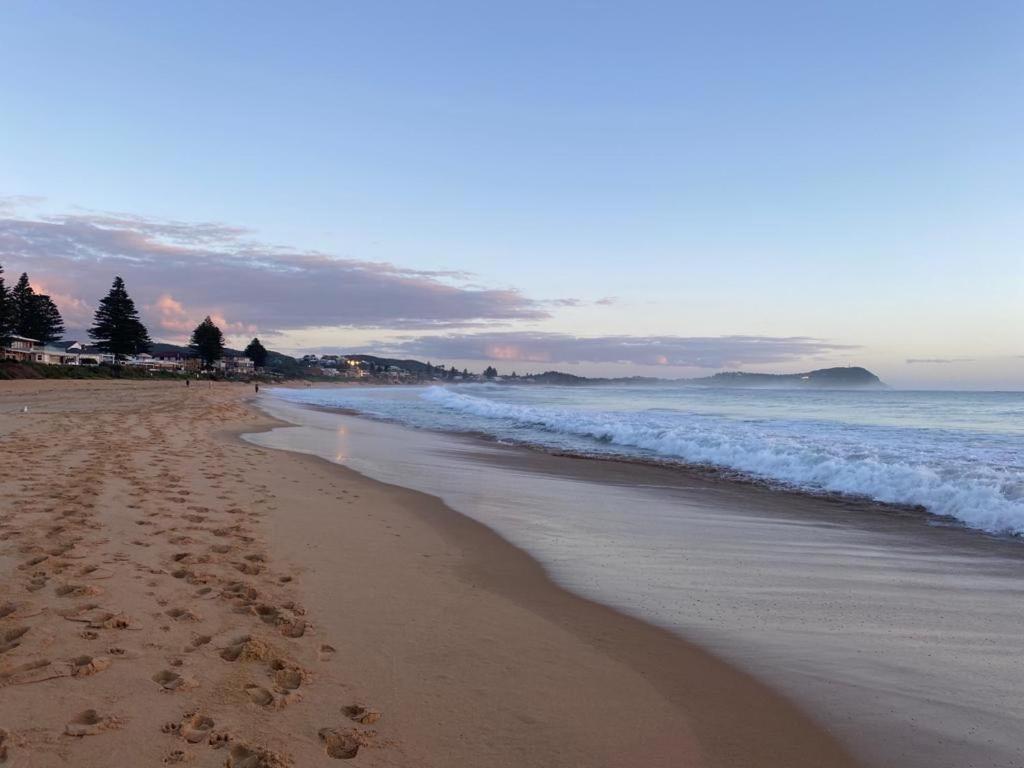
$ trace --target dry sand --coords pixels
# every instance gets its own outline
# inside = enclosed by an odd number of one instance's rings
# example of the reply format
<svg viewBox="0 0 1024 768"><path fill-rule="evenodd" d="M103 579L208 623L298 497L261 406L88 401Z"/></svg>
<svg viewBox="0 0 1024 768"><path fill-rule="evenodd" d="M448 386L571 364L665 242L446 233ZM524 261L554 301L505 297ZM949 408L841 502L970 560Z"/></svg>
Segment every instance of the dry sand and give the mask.
<svg viewBox="0 0 1024 768"><path fill-rule="evenodd" d="M364 766L787 766L845 766L854 764L828 734L771 690L685 641L555 587L533 560L482 526L452 512L432 497L378 483L318 459L262 449L239 441L237 435L273 424L247 403L249 387L111 382L0 382L0 766L135 766L179 763L202 766L327 766L342 758Z"/></svg>

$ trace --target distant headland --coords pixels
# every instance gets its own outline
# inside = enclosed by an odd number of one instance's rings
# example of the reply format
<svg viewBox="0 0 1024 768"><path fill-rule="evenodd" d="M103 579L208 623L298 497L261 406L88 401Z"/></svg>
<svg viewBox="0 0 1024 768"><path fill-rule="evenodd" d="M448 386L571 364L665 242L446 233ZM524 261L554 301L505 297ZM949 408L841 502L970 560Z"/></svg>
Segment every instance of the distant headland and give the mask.
<svg viewBox="0 0 1024 768"><path fill-rule="evenodd" d="M875 374L860 366L835 367L790 374L756 373L738 371L717 373L708 377L674 379L651 377L589 377L553 370L540 373L520 374L514 371L501 373L491 365L479 373L412 359L396 359L365 354L347 355L337 354L309 355L296 359L272 353L272 364L283 364L289 374L308 377L380 379L426 382L441 381L458 383L471 382L490 382L506 384L536 384L566 386L645 384L654 385L677 384L714 387L772 388L882 388L887 387Z"/></svg>

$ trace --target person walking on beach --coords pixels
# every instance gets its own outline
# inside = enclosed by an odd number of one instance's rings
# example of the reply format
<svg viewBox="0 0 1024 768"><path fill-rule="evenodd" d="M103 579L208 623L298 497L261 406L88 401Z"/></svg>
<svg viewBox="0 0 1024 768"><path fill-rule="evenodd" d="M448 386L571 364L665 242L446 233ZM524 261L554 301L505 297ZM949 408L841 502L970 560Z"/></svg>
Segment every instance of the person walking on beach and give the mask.
<svg viewBox="0 0 1024 768"><path fill-rule="evenodd" d="M186 378L186 388L190 388L190 379Z"/></svg>
<svg viewBox="0 0 1024 768"><path fill-rule="evenodd" d="M257 394L259 393L259 382L255 382L254 385L256 395Z"/></svg>

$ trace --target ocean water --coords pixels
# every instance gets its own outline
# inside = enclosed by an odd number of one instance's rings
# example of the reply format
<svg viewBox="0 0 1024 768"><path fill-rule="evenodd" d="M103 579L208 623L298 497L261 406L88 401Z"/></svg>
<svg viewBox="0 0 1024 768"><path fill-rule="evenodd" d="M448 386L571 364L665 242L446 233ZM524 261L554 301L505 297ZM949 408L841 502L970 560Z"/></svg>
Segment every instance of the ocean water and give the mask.
<svg viewBox="0 0 1024 768"><path fill-rule="evenodd" d="M694 640L787 694L838 735L869 765L879 768L1024 767L1024 697L1024 546L1012 537L980 535L959 526L921 524L929 518L865 504L834 503L737 483L704 482L690 474L657 467L539 456L521 444L578 454L615 455L651 462L709 462L776 483L818 491L847 481L857 494L880 497L898 490L917 504L930 497L983 528L1020 532L1020 396L916 393L716 391L642 387L562 388L469 385L449 387L366 387L265 391L259 406L288 425L245 437L259 446L317 455L375 479L432 494L534 556L560 586ZM372 418L349 416L340 407Z"/></svg>
<svg viewBox="0 0 1024 768"><path fill-rule="evenodd" d="M576 387L467 384L449 386L274 389L272 396L297 403L345 409L416 428L483 434L498 441L575 454L713 467L764 482L815 493L843 494L893 504L918 506L934 514L991 533L1024 535L1024 393L928 392L885 390L824 390L806 391L637 385Z"/></svg>

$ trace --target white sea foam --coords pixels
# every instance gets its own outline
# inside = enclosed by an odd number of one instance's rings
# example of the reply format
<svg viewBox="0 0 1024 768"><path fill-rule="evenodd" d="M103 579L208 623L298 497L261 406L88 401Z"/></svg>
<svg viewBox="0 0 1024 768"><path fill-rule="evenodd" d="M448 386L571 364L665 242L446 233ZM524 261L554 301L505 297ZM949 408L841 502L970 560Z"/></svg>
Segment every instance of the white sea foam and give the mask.
<svg viewBox="0 0 1024 768"><path fill-rule="evenodd" d="M884 394L858 400L852 395L822 395L809 414L806 397L799 401L786 394L725 394L590 388L586 391L535 387L432 387L415 391L418 396L377 389L300 392L288 398L344 406L421 427L482 432L503 439L584 453L601 453L715 466L804 490L848 494L896 504L920 505L933 514L953 517L971 527L993 532L1024 534L1024 472L1020 432L999 429L1000 416L987 425L968 416L989 406L965 401L960 409L929 398ZM1011 419L1021 413L1021 402L993 404L992 413L1008 412ZM886 411L895 414L887 420L876 415Z"/></svg>

